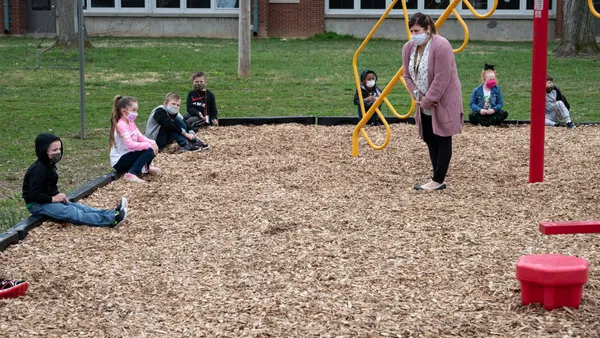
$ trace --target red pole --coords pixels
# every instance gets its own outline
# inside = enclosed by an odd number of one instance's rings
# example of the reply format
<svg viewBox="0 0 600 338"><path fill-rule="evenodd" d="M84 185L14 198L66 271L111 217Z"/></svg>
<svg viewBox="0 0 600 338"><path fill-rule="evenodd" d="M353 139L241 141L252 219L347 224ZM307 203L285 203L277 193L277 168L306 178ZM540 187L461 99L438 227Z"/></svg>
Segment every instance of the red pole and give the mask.
<svg viewBox="0 0 600 338"><path fill-rule="evenodd" d="M532 67L532 85L531 100L530 151L529 176L529 183L543 182L544 172L544 159L545 105L545 91L547 60L548 36L548 0L535 0L534 7L533 40Z"/></svg>

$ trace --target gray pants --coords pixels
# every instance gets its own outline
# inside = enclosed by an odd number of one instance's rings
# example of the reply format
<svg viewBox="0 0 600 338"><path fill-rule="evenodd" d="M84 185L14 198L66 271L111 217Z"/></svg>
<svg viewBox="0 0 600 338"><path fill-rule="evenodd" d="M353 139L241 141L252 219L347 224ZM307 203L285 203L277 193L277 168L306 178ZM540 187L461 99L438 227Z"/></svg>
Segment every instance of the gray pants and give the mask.
<svg viewBox="0 0 600 338"><path fill-rule="evenodd" d="M571 121L568 109L566 107L562 101L557 101L554 109L550 110L546 110L545 125L549 126L553 126L557 123L564 119L567 123Z"/></svg>

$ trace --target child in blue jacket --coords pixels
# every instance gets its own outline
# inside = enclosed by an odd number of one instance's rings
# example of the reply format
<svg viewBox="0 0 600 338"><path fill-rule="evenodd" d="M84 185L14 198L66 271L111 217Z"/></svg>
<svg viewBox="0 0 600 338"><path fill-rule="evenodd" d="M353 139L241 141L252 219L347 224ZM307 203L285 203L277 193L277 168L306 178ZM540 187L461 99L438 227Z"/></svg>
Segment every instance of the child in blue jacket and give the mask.
<svg viewBox="0 0 600 338"><path fill-rule="evenodd" d="M508 111L502 110L503 106L503 97L500 88L497 84L495 67L486 63L481 74L482 85L475 88L471 95L470 104L471 112L469 116L469 119L472 124L479 124L483 126L499 125L508 117Z"/></svg>

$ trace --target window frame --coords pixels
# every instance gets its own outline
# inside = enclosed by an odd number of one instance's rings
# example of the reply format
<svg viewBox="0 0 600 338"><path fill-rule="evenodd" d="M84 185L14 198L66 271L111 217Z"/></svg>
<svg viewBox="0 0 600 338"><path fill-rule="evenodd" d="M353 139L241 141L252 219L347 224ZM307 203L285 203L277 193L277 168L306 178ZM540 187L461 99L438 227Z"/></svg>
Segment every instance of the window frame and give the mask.
<svg viewBox="0 0 600 338"><path fill-rule="evenodd" d="M331 15L334 16L338 15L361 16L367 15L372 16L380 16L384 13L385 9L360 9L360 0L354 0L354 9L329 9L330 0L325 0L325 16ZM520 5L518 10L503 9L495 11L491 18L498 14L502 18L515 17L521 19L528 17L532 17L534 9L526 9L527 4L527 0L518 0ZM407 8L408 15L411 15L417 12L421 12L429 15L438 16L442 14L445 10L431 9L425 9L425 0L417 0L417 8L413 9ZM457 6L458 13L464 18L476 18L468 8L462 9L463 2ZM556 13L556 0L549 0L552 4L552 8L549 12L549 17L555 17ZM398 16L403 16L403 9L392 9L389 15ZM494 0L488 0L488 9L493 6ZM393 0L386 0L386 8L389 7ZM478 14L484 14L489 10L478 10ZM452 13L449 18L453 18ZM506 0L497 0L500 2Z"/></svg>
<svg viewBox="0 0 600 338"><path fill-rule="evenodd" d="M85 5L84 10L84 14L118 14L122 16L126 16L130 14L134 16L142 14L153 15L168 15L166 16L177 14L181 15L190 14L214 14L235 15L239 15L239 8L217 8L216 4L217 0L211 0L211 4L210 8L187 8L187 0L180 0L180 8L163 8L157 7L157 0L144 0L145 7L142 8L122 7L121 0L115 0L115 7L111 8L103 7L91 7L92 0L84 0Z"/></svg>

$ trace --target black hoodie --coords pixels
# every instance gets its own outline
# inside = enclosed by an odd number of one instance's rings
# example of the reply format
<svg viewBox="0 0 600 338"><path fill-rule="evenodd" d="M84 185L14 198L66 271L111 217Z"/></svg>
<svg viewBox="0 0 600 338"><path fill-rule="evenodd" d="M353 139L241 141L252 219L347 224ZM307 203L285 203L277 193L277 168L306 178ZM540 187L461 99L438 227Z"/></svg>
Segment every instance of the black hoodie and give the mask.
<svg viewBox="0 0 600 338"><path fill-rule="evenodd" d="M36 137L35 142L36 155L38 159L30 166L25 175L23 183L22 194L26 204L37 203L43 204L52 202L52 197L59 193L57 185L58 179L58 175L55 164L51 163L47 153L50 144L60 138L52 134L41 134ZM62 140L61 142L61 154L63 154Z"/></svg>
<svg viewBox="0 0 600 338"><path fill-rule="evenodd" d="M369 73L373 74L377 81L377 76L375 72L369 69L363 69L360 74L360 82L361 90L363 98L365 110L368 110L375 101L367 102L365 99L369 96L374 95L378 96L381 94L381 90L376 84L373 88L367 89L364 83L363 84L364 80ZM362 112L360 106L358 91L356 91L354 97L354 104L358 106L358 114L362 119ZM373 117L377 117L378 115L374 113Z"/></svg>

